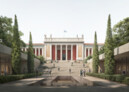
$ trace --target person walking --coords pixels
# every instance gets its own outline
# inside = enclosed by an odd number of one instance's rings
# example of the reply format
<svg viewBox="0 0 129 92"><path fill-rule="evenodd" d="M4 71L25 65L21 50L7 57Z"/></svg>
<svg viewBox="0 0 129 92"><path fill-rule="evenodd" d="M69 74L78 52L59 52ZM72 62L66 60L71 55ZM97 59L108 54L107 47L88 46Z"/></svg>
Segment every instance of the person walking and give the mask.
<svg viewBox="0 0 129 92"><path fill-rule="evenodd" d="M84 75L83 74L83 70L81 68L80 72L80 76Z"/></svg>
<svg viewBox="0 0 129 92"><path fill-rule="evenodd" d="M71 75L71 69L70 67L69 72Z"/></svg>
<svg viewBox="0 0 129 92"><path fill-rule="evenodd" d="M49 74L51 75L52 70L50 68Z"/></svg>
<svg viewBox="0 0 129 92"><path fill-rule="evenodd" d="M71 66L73 66L73 62L72 61Z"/></svg>
<svg viewBox="0 0 129 92"><path fill-rule="evenodd" d="M58 67L58 71L60 71L60 67Z"/></svg>

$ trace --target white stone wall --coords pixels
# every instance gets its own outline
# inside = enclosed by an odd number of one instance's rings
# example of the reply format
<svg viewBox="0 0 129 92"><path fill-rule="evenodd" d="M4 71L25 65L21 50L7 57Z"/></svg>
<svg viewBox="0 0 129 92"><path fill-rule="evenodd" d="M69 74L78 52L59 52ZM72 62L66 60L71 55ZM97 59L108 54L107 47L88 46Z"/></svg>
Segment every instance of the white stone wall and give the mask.
<svg viewBox="0 0 129 92"><path fill-rule="evenodd" d="M90 71L91 73L93 71L92 64L92 59L88 60L86 65ZM88 70L88 72L89 72L89 71Z"/></svg>
<svg viewBox="0 0 129 92"><path fill-rule="evenodd" d="M35 58L34 59L34 70L35 70L39 67L40 63L40 60Z"/></svg>

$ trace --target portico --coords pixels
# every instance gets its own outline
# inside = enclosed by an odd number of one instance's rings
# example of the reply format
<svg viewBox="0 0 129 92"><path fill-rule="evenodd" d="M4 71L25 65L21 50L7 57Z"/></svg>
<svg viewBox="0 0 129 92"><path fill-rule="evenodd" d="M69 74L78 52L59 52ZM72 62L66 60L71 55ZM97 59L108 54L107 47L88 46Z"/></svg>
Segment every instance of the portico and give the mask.
<svg viewBox="0 0 129 92"><path fill-rule="evenodd" d="M80 37L74 38L52 38L52 36L48 37L45 36L44 41L45 49L44 47L45 51L45 59L48 61L53 60L57 61L55 60L62 61L82 61L84 57L83 53L84 45L84 40L83 36L79 38Z"/></svg>
<svg viewBox="0 0 129 92"><path fill-rule="evenodd" d="M55 44L53 44L51 48L52 48L52 53L51 51L52 56L52 60L62 60L60 61L65 60L76 60L76 45L72 44L66 44L68 45L63 44L59 45Z"/></svg>

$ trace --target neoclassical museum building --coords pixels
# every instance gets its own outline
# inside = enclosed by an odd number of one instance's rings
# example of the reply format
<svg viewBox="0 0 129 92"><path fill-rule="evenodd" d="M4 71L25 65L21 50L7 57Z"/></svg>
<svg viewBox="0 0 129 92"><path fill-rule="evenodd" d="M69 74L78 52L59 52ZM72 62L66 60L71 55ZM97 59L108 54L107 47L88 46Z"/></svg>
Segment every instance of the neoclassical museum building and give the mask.
<svg viewBox="0 0 129 92"><path fill-rule="evenodd" d="M35 54L37 56L44 56L45 60L48 61L54 60L59 61L81 61L85 59L87 57L91 55L92 55L93 51L93 43L84 43L84 38L83 34L82 37L77 37L79 36L72 38L58 38L52 37L52 35L49 36L51 37L47 37L45 34L44 39L44 43L39 43L33 44L34 55ZM27 43L27 46L24 48L22 48L23 51L27 51L28 45ZM98 45L99 49L105 44L103 44L99 43Z"/></svg>

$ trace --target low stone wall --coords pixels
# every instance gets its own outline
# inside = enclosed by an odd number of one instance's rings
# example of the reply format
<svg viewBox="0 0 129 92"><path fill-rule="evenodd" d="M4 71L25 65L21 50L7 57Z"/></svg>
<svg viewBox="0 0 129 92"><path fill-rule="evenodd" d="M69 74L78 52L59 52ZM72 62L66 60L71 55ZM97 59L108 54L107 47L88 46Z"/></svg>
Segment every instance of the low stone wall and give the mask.
<svg viewBox="0 0 129 92"><path fill-rule="evenodd" d="M89 69L88 72L92 72L93 71L92 64L92 59L88 60L86 65L88 68Z"/></svg>
<svg viewBox="0 0 129 92"><path fill-rule="evenodd" d="M27 73L28 72L27 65L27 60L22 60L21 65L21 73Z"/></svg>
<svg viewBox="0 0 129 92"><path fill-rule="evenodd" d="M122 74L122 73L124 70L126 74L129 75L129 57L128 59L129 51L129 43L127 43L114 49L114 53L115 63L116 67L115 65L115 73L118 74ZM105 57L104 54L100 54L102 55L99 55L99 61L100 59L99 66L98 72L99 72L103 73L104 71L104 61ZM91 71L92 73L92 59L91 59L87 61L87 65L88 67Z"/></svg>
<svg viewBox="0 0 129 92"><path fill-rule="evenodd" d="M3 71L7 70L6 71L7 73L5 74L12 74L11 61L11 53L12 49L9 47L5 46L1 44L0 45L0 74L3 74ZM27 73L27 54L23 53L21 53L21 73ZM41 61L36 58L34 58L34 70L35 70L39 67L40 63L40 62Z"/></svg>
<svg viewBox="0 0 129 92"><path fill-rule="evenodd" d="M39 67L40 63L40 60L36 58L34 58L34 70L35 70Z"/></svg>

